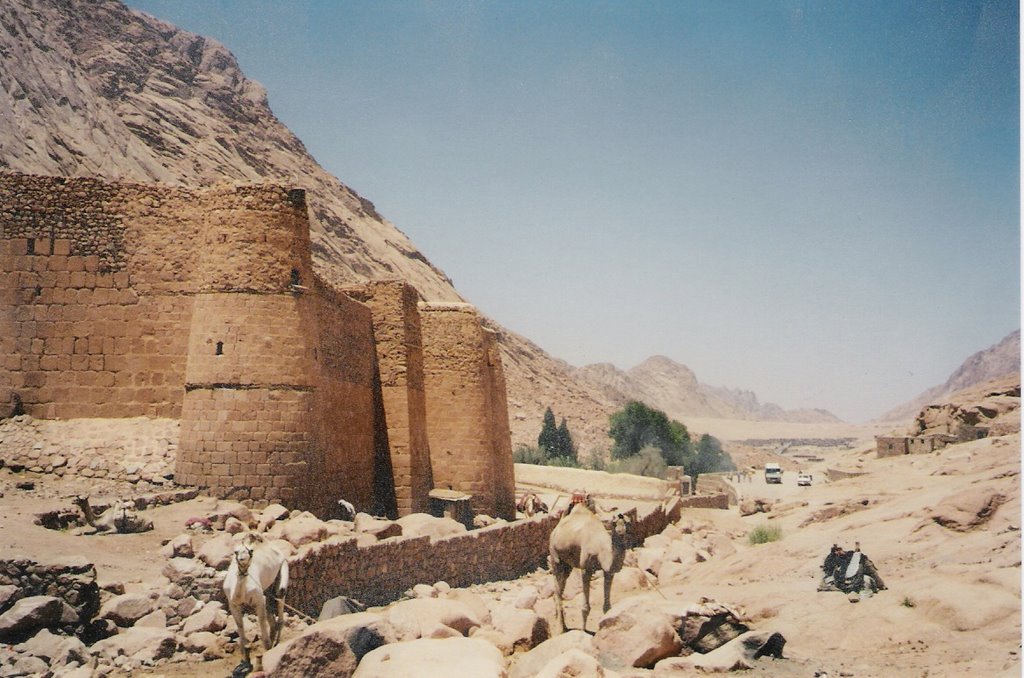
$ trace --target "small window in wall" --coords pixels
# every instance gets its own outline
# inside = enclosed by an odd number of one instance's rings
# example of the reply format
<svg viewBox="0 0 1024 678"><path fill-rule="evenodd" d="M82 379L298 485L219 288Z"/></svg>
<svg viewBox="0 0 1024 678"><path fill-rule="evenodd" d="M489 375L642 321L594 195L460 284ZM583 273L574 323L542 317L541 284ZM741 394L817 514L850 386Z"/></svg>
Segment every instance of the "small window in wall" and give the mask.
<svg viewBox="0 0 1024 678"><path fill-rule="evenodd" d="M34 295L37 297L41 296L42 290L41 286L37 285L34 289Z"/></svg>
<svg viewBox="0 0 1024 678"><path fill-rule="evenodd" d="M301 279L299 270L296 268L292 268L290 275L290 285L297 286L301 285Z"/></svg>
<svg viewBox="0 0 1024 678"><path fill-rule="evenodd" d="M34 238L27 238L27 248L26 252L29 256L35 254L35 242Z"/></svg>
<svg viewBox="0 0 1024 678"><path fill-rule="evenodd" d="M218 341L217 343L216 341L215 351L215 355L223 355L223 343L222 341Z"/></svg>

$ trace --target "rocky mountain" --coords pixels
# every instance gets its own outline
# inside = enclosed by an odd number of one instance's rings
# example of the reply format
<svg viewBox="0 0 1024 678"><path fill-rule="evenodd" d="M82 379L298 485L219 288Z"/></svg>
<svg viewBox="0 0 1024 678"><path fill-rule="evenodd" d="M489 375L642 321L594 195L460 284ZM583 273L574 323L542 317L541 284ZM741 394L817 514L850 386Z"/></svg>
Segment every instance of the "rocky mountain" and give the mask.
<svg viewBox="0 0 1024 678"><path fill-rule="evenodd" d="M1009 375L1020 375L1021 338L1019 329L1011 333L997 344L971 355L959 366L943 384L932 387L910 401L883 414L878 420L882 422L894 422L913 419L925 406L942 402L952 394Z"/></svg>
<svg viewBox="0 0 1024 678"><path fill-rule="evenodd" d="M838 418L825 410L786 410L772 403L761 403L752 391L702 385L691 369L664 356L653 356L627 371L620 370L613 365L603 363L585 366L576 370L576 374L603 391L608 398L617 404L630 400L638 400L667 413L670 417L685 422L690 417L810 423L839 422Z"/></svg>

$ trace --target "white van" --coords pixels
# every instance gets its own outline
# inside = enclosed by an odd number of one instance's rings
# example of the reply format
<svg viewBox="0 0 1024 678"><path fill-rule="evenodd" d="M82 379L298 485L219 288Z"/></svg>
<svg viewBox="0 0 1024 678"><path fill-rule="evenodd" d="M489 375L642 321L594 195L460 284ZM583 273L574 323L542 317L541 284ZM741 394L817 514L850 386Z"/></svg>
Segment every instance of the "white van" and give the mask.
<svg viewBox="0 0 1024 678"><path fill-rule="evenodd" d="M764 469L766 483L772 483L781 484L782 482L783 471L780 465L776 463L766 463Z"/></svg>

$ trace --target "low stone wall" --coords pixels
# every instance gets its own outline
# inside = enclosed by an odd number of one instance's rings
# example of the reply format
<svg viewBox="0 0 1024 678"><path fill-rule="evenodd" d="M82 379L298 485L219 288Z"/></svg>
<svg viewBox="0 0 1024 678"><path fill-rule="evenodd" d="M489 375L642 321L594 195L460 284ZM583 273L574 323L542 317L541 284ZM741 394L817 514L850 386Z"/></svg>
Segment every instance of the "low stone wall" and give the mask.
<svg viewBox="0 0 1024 678"><path fill-rule="evenodd" d="M415 584L443 581L456 588L491 581L514 579L537 568L545 562L548 539L557 521L557 516L543 516L510 524L501 524L433 541L428 537L392 538L364 547L357 547L355 539L318 544L289 560L291 580L287 602L305 613L315 617L326 600L339 595L346 595L371 606L394 601Z"/></svg>
<svg viewBox="0 0 1024 678"><path fill-rule="evenodd" d="M44 595L62 599L78 612L80 621L84 622L93 618L99 609L100 603L99 589L96 580L96 571L93 564L80 557L69 557L65 560L53 562L39 562L22 557L0 560L0 585L9 585L19 587L18 595L8 600L9 605L23 597Z"/></svg>
<svg viewBox="0 0 1024 678"><path fill-rule="evenodd" d="M317 616L324 602L336 596L345 595L369 605L385 604L396 599L416 584L443 581L454 587L464 587L473 584L514 579L546 565L549 537L558 521L557 515L546 515L526 520L497 525L432 541L428 537L394 538L364 547L357 547L355 539L322 543L309 547L289 560L290 570L289 604L311 616ZM684 508L728 508L727 496L675 498L636 518L633 533L634 545L640 545L647 537L661 532L670 523L679 519Z"/></svg>
<svg viewBox="0 0 1024 678"><path fill-rule="evenodd" d="M702 508L727 510L731 503L729 495L724 493L717 494L696 495L680 499L681 508Z"/></svg>
<svg viewBox="0 0 1024 678"><path fill-rule="evenodd" d="M714 495L723 494L727 496L728 503L734 505L738 504L738 494L736 488L727 479L725 473L702 473L698 478L696 489L697 495Z"/></svg>
<svg viewBox="0 0 1024 678"><path fill-rule="evenodd" d="M865 475L867 472L846 471L838 469L830 468L826 470L826 475L829 481L833 481L856 477Z"/></svg>

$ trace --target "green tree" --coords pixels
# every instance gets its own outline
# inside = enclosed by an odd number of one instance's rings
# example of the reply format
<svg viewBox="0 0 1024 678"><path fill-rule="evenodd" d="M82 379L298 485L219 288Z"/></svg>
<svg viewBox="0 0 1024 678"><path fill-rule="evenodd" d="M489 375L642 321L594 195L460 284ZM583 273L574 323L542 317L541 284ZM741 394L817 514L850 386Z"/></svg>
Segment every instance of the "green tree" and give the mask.
<svg viewBox="0 0 1024 678"><path fill-rule="evenodd" d="M621 410L612 414L610 418L609 436L615 441L611 453L613 459L625 459L636 455L645 447L651 446L659 451L667 465L685 465L693 453L688 431L682 423L669 419L665 413L649 407L639 401L631 401Z"/></svg>
<svg viewBox="0 0 1024 678"><path fill-rule="evenodd" d="M720 471L735 470L735 466L730 457L722 448L720 441L707 434L703 434L698 442L695 457L687 470L688 474L696 478L699 474L704 473Z"/></svg>
<svg viewBox="0 0 1024 678"><path fill-rule="evenodd" d="M566 419L563 417L557 431L557 452L556 457L563 458L569 460L575 464L578 460L576 447L568 428Z"/></svg>
<svg viewBox="0 0 1024 678"><path fill-rule="evenodd" d="M543 418L542 428L538 438L538 447L545 453L547 457L557 456L559 441L559 436L554 414L551 408L547 407L544 413Z"/></svg>

